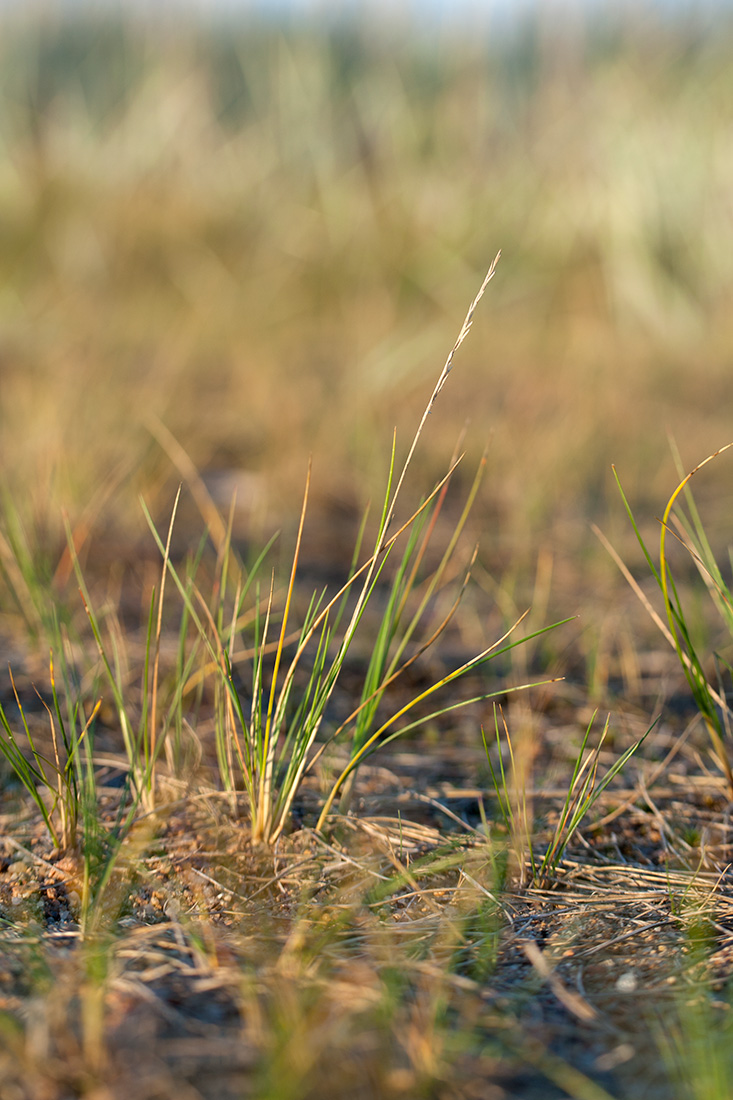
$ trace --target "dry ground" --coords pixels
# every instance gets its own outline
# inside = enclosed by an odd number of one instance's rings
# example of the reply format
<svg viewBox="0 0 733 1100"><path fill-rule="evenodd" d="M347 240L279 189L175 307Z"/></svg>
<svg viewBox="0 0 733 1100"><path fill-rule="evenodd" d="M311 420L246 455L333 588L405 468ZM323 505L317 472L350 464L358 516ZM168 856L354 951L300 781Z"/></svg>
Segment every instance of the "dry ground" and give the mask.
<svg viewBox="0 0 733 1100"><path fill-rule="evenodd" d="M207 785L164 782L159 811L136 824L84 938L80 930L81 864L76 856L55 851L40 823L12 790L5 798L0 869L2 941L3 1100L90 1096L96 1098L363 1096L663 1098L692 1095L685 1075L698 1074L710 1020L723 1029L729 1013L726 991L733 967L729 799L694 722L694 710L672 699L652 736L600 801L546 882L532 882L526 847L500 821L473 712L452 727L390 748L361 771L354 815L333 821L323 836L312 831L323 783L314 776L296 804L293 829L273 850L251 847L238 807ZM506 703L510 729L530 725L533 844L541 851L561 807L574 752L591 708L573 684L558 684L525 703ZM668 658L658 651L640 696L614 703L615 742L602 758L602 768L645 729L651 698ZM112 752L100 774L108 822L120 795Z"/></svg>

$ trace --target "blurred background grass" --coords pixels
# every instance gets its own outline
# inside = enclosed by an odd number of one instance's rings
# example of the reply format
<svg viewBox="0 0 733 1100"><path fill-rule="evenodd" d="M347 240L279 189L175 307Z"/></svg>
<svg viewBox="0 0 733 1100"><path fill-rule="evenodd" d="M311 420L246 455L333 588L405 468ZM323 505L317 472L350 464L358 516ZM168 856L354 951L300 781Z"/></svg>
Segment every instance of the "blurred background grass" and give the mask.
<svg viewBox="0 0 733 1100"><path fill-rule="evenodd" d="M405 447L471 299L498 247L504 258L435 413L418 457L420 492L442 471L468 418L466 480L490 436L489 476L475 520L485 554L533 581L534 559L546 547L566 562L566 590L597 587L599 554L588 526L595 519L617 540L629 533L609 469L614 461L640 518L652 523L676 483L668 432L688 468L730 438L733 391L733 23L720 14L711 24L652 14L640 5L614 17L562 20L549 14L498 29L457 25L441 36L407 21L242 19L204 23L194 19L4 14L0 44L0 460L3 480L39 545L57 542L62 506L77 524L94 520L118 553L143 530L136 493L162 505L181 476L160 442L167 428L202 472L224 510L237 487L241 531L257 541L296 515L309 453L314 454L314 519L325 554L347 542L366 500L381 494L393 425ZM717 517L726 517L728 469L706 473Z"/></svg>

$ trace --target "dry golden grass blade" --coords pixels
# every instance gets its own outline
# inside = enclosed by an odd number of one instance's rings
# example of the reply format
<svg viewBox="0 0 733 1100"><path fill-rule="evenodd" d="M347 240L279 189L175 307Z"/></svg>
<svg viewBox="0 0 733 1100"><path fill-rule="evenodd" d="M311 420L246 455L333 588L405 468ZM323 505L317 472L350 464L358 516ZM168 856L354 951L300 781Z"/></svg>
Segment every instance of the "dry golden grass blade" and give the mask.
<svg viewBox="0 0 733 1100"><path fill-rule="evenodd" d="M668 626L662 619L653 607L645 594L616 551L603 533L596 525L592 523L591 528L610 555L651 619L673 649L677 650L675 640ZM726 704L722 697L710 684L709 691L711 696L722 709L726 709ZM693 667L687 654L681 653L681 659L689 670Z"/></svg>
<svg viewBox="0 0 733 1100"><path fill-rule="evenodd" d="M385 539L394 515L396 503L399 497L407 472L411 465L416 450L428 418L453 366L453 361L456 353L468 335L472 326L474 315L477 307L495 273L501 254L500 250L496 255L478 291L469 308L458 336L449 354L420 420L386 512L384 527ZM383 548L379 546L378 553Z"/></svg>
<svg viewBox="0 0 733 1100"><path fill-rule="evenodd" d="M222 551L227 544L227 527L196 466L184 448L176 439L160 418L150 412L146 419L148 429L185 481L208 529L217 551Z"/></svg>
<svg viewBox="0 0 733 1100"><path fill-rule="evenodd" d="M522 949L535 970L547 983L558 1000L571 1014L584 1023L588 1023L596 1021L598 1017L597 1011L579 994L567 988L555 973L546 956L533 940L523 940L521 944Z"/></svg>

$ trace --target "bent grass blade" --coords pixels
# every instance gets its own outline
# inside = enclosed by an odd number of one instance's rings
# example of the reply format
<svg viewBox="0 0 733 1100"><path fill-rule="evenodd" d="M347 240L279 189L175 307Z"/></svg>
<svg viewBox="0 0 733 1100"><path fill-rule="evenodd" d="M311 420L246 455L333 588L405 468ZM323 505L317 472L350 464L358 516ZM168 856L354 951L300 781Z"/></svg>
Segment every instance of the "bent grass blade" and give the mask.
<svg viewBox="0 0 733 1100"><path fill-rule="evenodd" d="M733 443L729 443L704 459L680 481L668 500L660 523L659 568L656 568L642 536L630 505L624 493L615 466L613 472L624 506L641 549L662 595L667 622L666 626L654 612L605 538L597 532L610 551L658 627L674 649L706 727L715 756L725 776L729 790L733 796L733 766L726 740L726 729L729 723L730 711L723 692L717 690L710 683L701 657L693 641L669 560L667 537L669 533L684 546L695 562L726 626L733 637L733 600L714 558L691 494L690 483L693 476L732 447ZM692 523L673 513L683 492L691 505ZM672 530L673 518L681 534Z"/></svg>

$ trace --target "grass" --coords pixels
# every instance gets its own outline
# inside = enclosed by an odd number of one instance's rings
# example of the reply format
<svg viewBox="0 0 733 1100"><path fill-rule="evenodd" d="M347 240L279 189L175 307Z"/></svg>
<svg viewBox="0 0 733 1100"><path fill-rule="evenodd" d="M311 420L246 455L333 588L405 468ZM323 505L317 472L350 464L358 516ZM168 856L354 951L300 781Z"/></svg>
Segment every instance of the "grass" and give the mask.
<svg viewBox="0 0 733 1100"><path fill-rule="evenodd" d="M733 628L730 589L716 560L689 486L692 477L730 448L729 444L705 459L683 477L669 499L660 522L659 568L654 565L620 484L619 490L637 538L661 593L667 620L667 627L654 615L655 620L675 651L708 733L714 753L727 781L729 790L733 795L733 775L729 753L731 715L723 677L731 672L728 662L717 653L713 654L716 683L711 683L711 674L695 640L689 617L685 613L674 575L667 545L668 535L678 540L688 553L697 568L711 601L725 628L728 646ZM676 511L679 499L683 494L689 509L689 517Z"/></svg>
<svg viewBox="0 0 733 1100"><path fill-rule="evenodd" d="M596 715L592 717L581 742L568 784L567 791L548 844L542 857L537 856L533 847L534 824L529 818L526 770L515 757L510 734L503 716L504 742L500 731L498 710L494 708L494 723L498 763L495 769L484 731L482 733L487 762L500 814L515 847L517 861L523 876L526 865L530 880L544 886L553 879L565 851L573 836L607 787L622 770L650 733L653 727L616 759L603 777L598 780L598 768L602 747L608 733L610 717L606 721L596 746L585 754ZM504 743L508 752L509 768L504 765Z"/></svg>
<svg viewBox="0 0 733 1100"><path fill-rule="evenodd" d="M353 784L358 768L379 747L461 707L536 685L529 684L486 690L472 698L458 698L427 714L412 715L437 693L549 627L514 642L511 629L489 646L428 686L393 712L379 712L387 692L436 641L452 620L470 578L470 565L446 614L425 626L426 638L405 654L449 566L477 484L435 571L423 578L419 571L437 520L437 506L458 461L406 521L391 533L406 476L431 411L453 367L454 356L469 333L476 308L495 272L498 255L483 281L429 399L399 474L395 477L395 445L373 551L357 566L360 537L349 578L333 596L314 592L290 654L290 621L308 500L309 472L289 578L281 608L275 605L273 573L263 606L256 567L248 573L232 552L230 530L217 560L213 607L205 600L192 569L180 573L171 561L170 550L180 492L174 504L166 539L161 538L147 509L145 513L163 560L159 593L152 593L148 612L137 730L126 695L128 668L120 649L119 624L111 620L108 641L93 605L74 546L73 533L67 528L68 546L80 594L99 657L99 671L110 691L123 740L130 804L122 804L114 832L123 837L132 826L138 808L149 813L155 809L159 758L165 748L177 774L182 762L166 743L170 732L184 723L183 697L200 652L208 656L207 670L215 673L217 767L223 790L236 798L235 760L239 768L239 785L245 790L251 842L275 844L290 821L291 810L305 776L332 742L349 740L348 762L332 784L315 826L321 832L337 795ZM79 765L101 706L99 699L81 728L79 698L64 700L75 721L67 735L51 665L54 712L62 733L64 761L60 760L54 715L48 707L55 764L52 775L34 741L13 681L14 694L33 761L26 761L5 713L1 711L0 751L39 809L55 846L87 854L88 836L76 830L82 783L94 792L93 748L86 758L86 773ZM406 545L389 586L385 609L378 623L358 707L315 748L326 712L338 686L356 634L376 594L380 577L395 545L406 534ZM158 721L162 693L159 674L165 588L169 572L184 605L178 629L178 679L165 716ZM235 653L244 649L241 623L254 621L250 699L246 698L232 670ZM270 640L271 621L280 622L275 643ZM189 621L196 628L192 644L186 644ZM298 673L308 658L311 666L300 683ZM254 608L244 602L254 586ZM236 583L230 605L229 577ZM58 630L50 640L63 646ZM339 624L351 598L343 629ZM53 822L58 808L61 830Z"/></svg>
<svg viewBox="0 0 733 1100"><path fill-rule="evenodd" d="M730 956L730 590L724 454L687 468L729 434L729 27L712 36L641 13L559 43L548 26L487 42L417 35L400 46L360 27L157 27L143 21L7 21L0 39L0 459L0 628L12 672L0 686L0 1100L81 1097L503 1097L717 1097L727 1095ZM585 529L594 519L642 601L636 606ZM505 258L490 271L454 341L461 315L499 242ZM423 378L439 347L453 348L432 390ZM667 434L685 441L682 456L668 456ZM610 463L624 472L621 499Z"/></svg>

